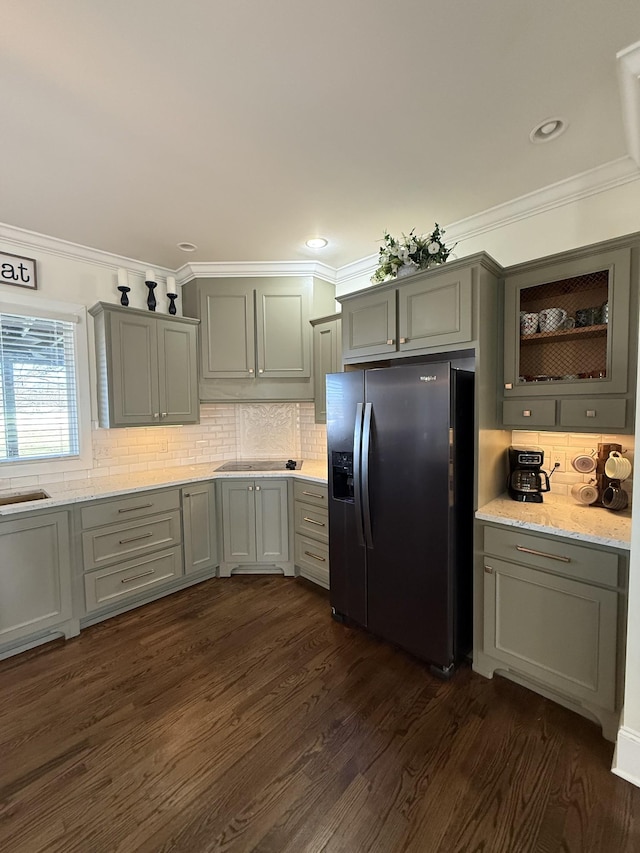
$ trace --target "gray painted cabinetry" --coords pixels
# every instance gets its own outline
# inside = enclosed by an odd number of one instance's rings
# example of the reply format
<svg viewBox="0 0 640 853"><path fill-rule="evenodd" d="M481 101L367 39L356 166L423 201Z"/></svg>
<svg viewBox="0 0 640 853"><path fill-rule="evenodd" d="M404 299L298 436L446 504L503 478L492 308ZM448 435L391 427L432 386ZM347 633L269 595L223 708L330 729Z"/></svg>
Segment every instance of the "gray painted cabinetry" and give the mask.
<svg viewBox="0 0 640 853"><path fill-rule="evenodd" d="M72 597L71 560L68 511L57 511L44 513L22 514L18 517L0 522L0 659L62 634L67 639L79 633L79 623L72 610Z"/></svg>
<svg viewBox="0 0 640 853"><path fill-rule="evenodd" d="M98 386L99 421L101 427L126 427L197 423L199 419L199 404L197 390L197 320L174 317L99 302L89 312L94 316Z"/></svg>
<svg viewBox="0 0 640 853"><path fill-rule="evenodd" d="M473 321L473 300L474 280L478 280L483 266L496 275L501 271L487 255L481 255L447 264L403 279L374 286L364 292L342 297L342 354L345 364L418 354L426 350L433 351L455 348L473 341L476 334Z"/></svg>
<svg viewBox="0 0 640 853"><path fill-rule="evenodd" d="M253 480L237 479L221 480L223 547L223 557L219 573L221 577L229 577L233 573L244 573L280 571L286 576L294 576L294 564L290 557L288 510L288 480L265 478Z"/></svg>
<svg viewBox="0 0 640 853"><path fill-rule="evenodd" d="M200 571L214 569L218 563L217 530L215 485L212 481L203 483L194 483L181 489L184 544L185 575L189 575Z"/></svg>
<svg viewBox="0 0 640 853"><path fill-rule="evenodd" d="M587 547L569 539L526 532L518 528L486 524L479 530L484 552L480 555L484 594L482 642L474 657L474 669L489 678L496 671L505 673L544 695L596 719L602 724L604 736L614 740L617 731L620 702L627 559L621 552L596 546Z"/></svg>
<svg viewBox="0 0 640 853"><path fill-rule="evenodd" d="M295 544L295 565L301 576L327 589L329 588L328 508L328 487L317 483L295 480L294 486Z"/></svg>
<svg viewBox="0 0 640 853"><path fill-rule="evenodd" d="M505 426L536 429L541 427L561 430L600 432L633 432L636 343L637 338L638 244L636 236L570 252L510 268L505 271L505 327L502 419Z"/></svg>
<svg viewBox="0 0 640 853"><path fill-rule="evenodd" d="M326 374L340 372L342 363L341 350L341 315L337 314L332 316L311 321L313 329L313 353L315 423L326 423Z"/></svg>
<svg viewBox="0 0 640 853"><path fill-rule="evenodd" d="M200 399L204 401L255 400L313 400L310 317L334 311L334 285L307 277L295 277L212 279L194 280L183 287L183 302L185 314L201 319L200 365Z"/></svg>

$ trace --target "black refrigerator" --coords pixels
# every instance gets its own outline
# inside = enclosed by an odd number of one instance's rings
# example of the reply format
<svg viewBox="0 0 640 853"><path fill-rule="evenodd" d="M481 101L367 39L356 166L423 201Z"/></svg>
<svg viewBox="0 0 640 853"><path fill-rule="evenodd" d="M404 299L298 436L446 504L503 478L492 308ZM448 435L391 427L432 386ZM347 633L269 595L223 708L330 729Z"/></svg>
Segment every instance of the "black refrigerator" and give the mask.
<svg viewBox="0 0 640 853"><path fill-rule="evenodd" d="M361 626L429 663L436 673L447 678L454 670L456 663L470 651L472 643L472 588L474 485L474 374L445 361L329 374L326 379L329 486L330 598L333 616Z"/></svg>

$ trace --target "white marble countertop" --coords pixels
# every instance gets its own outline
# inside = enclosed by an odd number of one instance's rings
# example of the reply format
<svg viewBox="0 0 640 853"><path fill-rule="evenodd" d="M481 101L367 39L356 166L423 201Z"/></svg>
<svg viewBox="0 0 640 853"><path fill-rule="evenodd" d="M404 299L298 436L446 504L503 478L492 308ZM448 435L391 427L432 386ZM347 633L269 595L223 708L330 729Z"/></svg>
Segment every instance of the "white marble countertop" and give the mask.
<svg viewBox="0 0 640 853"><path fill-rule="evenodd" d="M326 461L304 460L301 469L294 471L287 470L281 471L223 472L214 470L224 463L220 462L170 468L112 476L102 476L85 479L48 483L44 486L36 486L21 491L37 491L41 489L49 494L50 498L0 506L0 517L31 511L63 506L75 503L117 496L135 492L224 478L249 479L257 477L301 479L327 484L327 466ZM17 493L10 490L0 490L0 497Z"/></svg>
<svg viewBox="0 0 640 853"><path fill-rule="evenodd" d="M631 528L631 510L614 512L598 507L577 504L572 498L550 494L545 495L543 504L517 502L505 495L499 497L479 508L475 515L477 519L565 537L626 550L630 550Z"/></svg>

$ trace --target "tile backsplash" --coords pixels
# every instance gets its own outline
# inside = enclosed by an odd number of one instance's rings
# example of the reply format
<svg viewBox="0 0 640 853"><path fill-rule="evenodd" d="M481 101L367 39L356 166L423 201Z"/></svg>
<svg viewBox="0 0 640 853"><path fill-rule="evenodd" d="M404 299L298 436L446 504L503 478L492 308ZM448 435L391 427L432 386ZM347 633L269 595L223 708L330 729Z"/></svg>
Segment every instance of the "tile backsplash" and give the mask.
<svg viewBox="0 0 640 853"><path fill-rule="evenodd" d="M10 478L2 487L22 488L54 482L73 481L99 476L107 476L209 462L218 463L229 460L259 458L289 458L319 460L326 458L326 428L314 423L314 403L203 403L200 410L200 424L187 426L92 430L93 468L60 474Z"/></svg>
<svg viewBox="0 0 640 853"><path fill-rule="evenodd" d="M550 473L556 461L560 463L550 480L551 490L554 494L569 495L572 484L591 481L593 474L582 474L575 471L570 461L579 454L597 454L598 443L616 443L622 445L622 454L634 465L634 435L597 434L585 433L568 433L514 430L512 434L512 445L538 447L544 451L544 470ZM631 477L623 482L623 487L628 493L631 501L633 472Z"/></svg>

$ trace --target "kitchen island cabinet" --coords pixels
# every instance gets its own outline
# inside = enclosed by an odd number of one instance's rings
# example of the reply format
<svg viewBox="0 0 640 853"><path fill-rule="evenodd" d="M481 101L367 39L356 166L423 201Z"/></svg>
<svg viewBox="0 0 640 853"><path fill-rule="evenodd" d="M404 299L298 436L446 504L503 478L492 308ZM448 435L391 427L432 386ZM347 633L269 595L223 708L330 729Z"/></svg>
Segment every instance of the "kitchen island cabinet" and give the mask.
<svg viewBox="0 0 640 853"><path fill-rule="evenodd" d="M531 532L515 527L483 523L477 532L481 550L477 559L476 580L482 591L482 612L476 615L478 641L474 657L474 670L488 677L501 673L560 703L600 722L605 738L616 739L622 692L624 635L628 565L627 555L619 550L591 544L588 548L574 539Z"/></svg>
<svg viewBox="0 0 640 853"><path fill-rule="evenodd" d="M223 480L220 485L222 502L223 559L220 565L219 577L230 577L232 573L281 572L286 576L294 576L294 565L290 558L288 480L263 478L254 480L236 479Z"/></svg>
<svg viewBox="0 0 640 853"><path fill-rule="evenodd" d="M103 303L99 303L89 310L94 318L96 346L99 424L105 428L199 423L199 404L197 390L197 321Z"/></svg>
<svg viewBox="0 0 640 853"><path fill-rule="evenodd" d="M0 521L0 659L61 635L67 639L79 634L79 622L72 609L70 536L69 531L69 513L65 511L23 514L13 519Z"/></svg>

